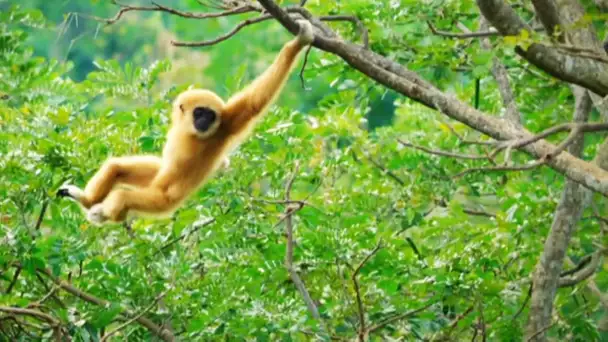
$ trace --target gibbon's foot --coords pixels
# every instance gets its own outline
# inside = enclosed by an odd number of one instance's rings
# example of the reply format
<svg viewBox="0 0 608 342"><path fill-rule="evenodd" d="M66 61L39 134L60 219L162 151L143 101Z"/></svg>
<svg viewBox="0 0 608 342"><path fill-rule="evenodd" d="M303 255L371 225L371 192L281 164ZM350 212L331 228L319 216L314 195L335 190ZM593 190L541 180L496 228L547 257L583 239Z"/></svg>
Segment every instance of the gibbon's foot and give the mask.
<svg viewBox="0 0 608 342"><path fill-rule="evenodd" d="M311 44L314 40L314 32L312 24L307 20L303 20L302 19L295 21L298 23L299 27L300 28L297 36L298 42L302 45L307 45Z"/></svg>
<svg viewBox="0 0 608 342"><path fill-rule="evenodd" d="M63 184L58 190L56 196L60 198L66 197L76 201L80 201L80 199L84 197L84 191L79 188L79 187L73 185L67 184Z"/></svg>
<svg viewBox="0 0 608 342"><path fill-rule="evenodd" d="M90 209L87 214L87 220L91 223L95 225L100 225L106 221L108 220L108 218L103 212L103 205L101 204L97 204L90 208Z"/></svg>

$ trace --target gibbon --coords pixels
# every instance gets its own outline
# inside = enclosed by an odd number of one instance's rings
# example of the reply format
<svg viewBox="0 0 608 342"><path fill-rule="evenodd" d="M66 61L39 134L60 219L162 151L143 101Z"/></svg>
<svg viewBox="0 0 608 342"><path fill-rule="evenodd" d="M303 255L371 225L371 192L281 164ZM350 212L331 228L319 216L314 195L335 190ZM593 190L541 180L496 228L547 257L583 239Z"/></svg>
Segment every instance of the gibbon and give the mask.
<svg viewBox="0 0 608 342"><path fill-rule="evenodd" d="M67 197L78 202L87 214L87 218L91 223L100 224L106 221L120 222L125 220L128 214L157 217L171 215L187 197L204 184L222 163L227 164L225 155L248 136L254 125L280 92L301 51L315 39L312 25L307 20L299 20L299 33L295 38L285 44L271 66L249 85L225 102L217 95L209 90L195 89L185 91L178 95L173 104L170 127L161 157L151 156L133 156L109 158L89 181L84 190L70 184L62 185L56 194L60 197ZM129 186L114 188L117 184Z"/></svg>

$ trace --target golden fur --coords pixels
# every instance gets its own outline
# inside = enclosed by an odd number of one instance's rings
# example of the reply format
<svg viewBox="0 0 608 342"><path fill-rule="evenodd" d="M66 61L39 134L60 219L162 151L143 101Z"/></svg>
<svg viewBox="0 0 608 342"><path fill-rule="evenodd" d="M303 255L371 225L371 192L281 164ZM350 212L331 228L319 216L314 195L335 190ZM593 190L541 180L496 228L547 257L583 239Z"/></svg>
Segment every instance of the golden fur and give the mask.
<svg viewBox="0 0 608 342"><path fill-rule="evenodd" d="M246 88L232 97L226 103L212 91L198 89L188 90L180 94L173 103L171 118L172 122L161 157L149 156L135 156L112 158L105 162L99 170L89 181L84 190L72 185L65 185L59 191L59 195L69 197L79 202L88 211L87 218L94 223L101 223L108 220L117 222L125 219L128 213L136 213L140 215L166 215L174 211L182 202L205 182L221 164L227 152L242 141L247 135L256 121L280 92L302 49L312 42L314 38L311 24L306 21L300 21L300 31L297 37L284 45L272 65ZM195 127L195 108L205 108L214 112L214 120L204 131ZM115 188L116 184L127 184L130 188Z"/></svg>

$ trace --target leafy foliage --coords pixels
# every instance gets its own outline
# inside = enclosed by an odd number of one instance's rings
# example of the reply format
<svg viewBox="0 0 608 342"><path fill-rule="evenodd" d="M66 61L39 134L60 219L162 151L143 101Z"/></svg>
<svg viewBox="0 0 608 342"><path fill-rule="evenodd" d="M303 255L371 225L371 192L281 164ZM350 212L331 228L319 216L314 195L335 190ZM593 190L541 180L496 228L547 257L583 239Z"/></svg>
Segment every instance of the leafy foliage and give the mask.
<svg viewBox="0 0 608 342"><path fill-rule="evenodd" d="M365 315L370 326L432 303L420 313L381 326L372 336L397 339L446 338L469 341L483 323L491 340L521 340L526 314L525 303L531 274L552 219L563 179L548 169L512 174L474 173L456 181L451 176L480 162L438 157L401 146L395 138L434 148L484 154L483 147L463 145L449 128L470 139L485 139L438 114L388 92L332 57L313 52L306 70L306 83L316 89L304 96L295 74L280 102L257 127L252 137L231 156L231 168L218 174L168 220L134 220L132 237L122 226L91 227L75 204L55 199L56 189L68 179L83 186L104 159L114 155L160 153L168 123L168 103L189 84L179 79L180 58L151 61L147 64L88 56L96 68L77 83L69 77L74 64L34 56L28 35L32 27L49 27L39 12L14 8L0 13L0 243L0 305L23 307L44 297L52 289L50 280L36 271L44 268L78 288L110 302L108 307L95 306L60 290L45 301L45 310L66 324L75 341L98 341L101 332L118 327L123 310L143 311L164 289L170 292L146 315L187 340L306 340L322 329L310 316L284 265L285 239L281 220L285 207L262 200L283 200L285 183L298 162L301 166L290 197L309 203L294 215L296 240L295 265L333 336L353 339L360 323L352 272L380 241L383 247L362 268L358 278ZM573 108L568 89L524 69L509 48L483 53L477 43L430 36L424 20L433 18L435 25L448 28L456 12L472 19L463 23L474 29L477 12L472 1L432 1L425 7L414 1L311 2L311 10L323 13L354 13L370 28L372 49L397 60L465 100L474 98L474 80L480 77L483 91L480 108L498 113L502 103L489 73L494 53L506 60L527 126L536 131L567 119ZM263 46L267 34L286 39L277 26L265 25L196 56L209 62L196 83L229 95L270 62L282 39ZM596 300L587 298L581 286L559 290L556 339L599 340L596 319L601 316ZM585 220L569 252L576 258L591 252L597 221ZM115 334L115 339L150 340L153 335L135 323ZM21 335L18 327L0 317L0 337ZM180 31L201 32L196 23L164 23ZM335 23L341 35L357 40L357 30L343 23ZM30 335L51 340L52 330L31 328ZM230 22L206 24L211 32L224 31ZM595 279L603 287L608 280L602 272ZM599 141L590 137L588 154ZM244 53L232 53L249 40ZM392 113L374 122L386 109ZM132 24L124 24L125 30L137 30Z"/></svg>

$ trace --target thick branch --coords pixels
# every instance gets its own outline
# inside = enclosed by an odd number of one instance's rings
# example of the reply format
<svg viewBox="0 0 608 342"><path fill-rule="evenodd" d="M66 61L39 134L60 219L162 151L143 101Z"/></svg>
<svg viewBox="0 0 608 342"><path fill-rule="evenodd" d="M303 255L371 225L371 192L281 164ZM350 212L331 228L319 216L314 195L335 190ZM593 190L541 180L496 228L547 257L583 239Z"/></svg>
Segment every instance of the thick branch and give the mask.
<svg viewBox="0 0 608 342"><path fill-rule="evenodd" d="M577 84L594 92L601 96L608 96L608 74L605 68L601 65L586 58L576 57L563 53L552 47L537 43L533 43L526 49L517 46L516 52L530 62L555 77L567 82ZM522 30L531 31L531 29L504 0L477 0L477 3L482 13L495 28L504 35L509 35L518 36Z"/></svg>
<svg viewBox="0 0 608 342"><path fill-rule="evenodd" d="M60 321L52 316L40 311L31 309L12 307L4 306L0 306L0 312L4 312L9 314L30 316L38 319L44 321L53 327L57 327L61 325Z"/></svg>

